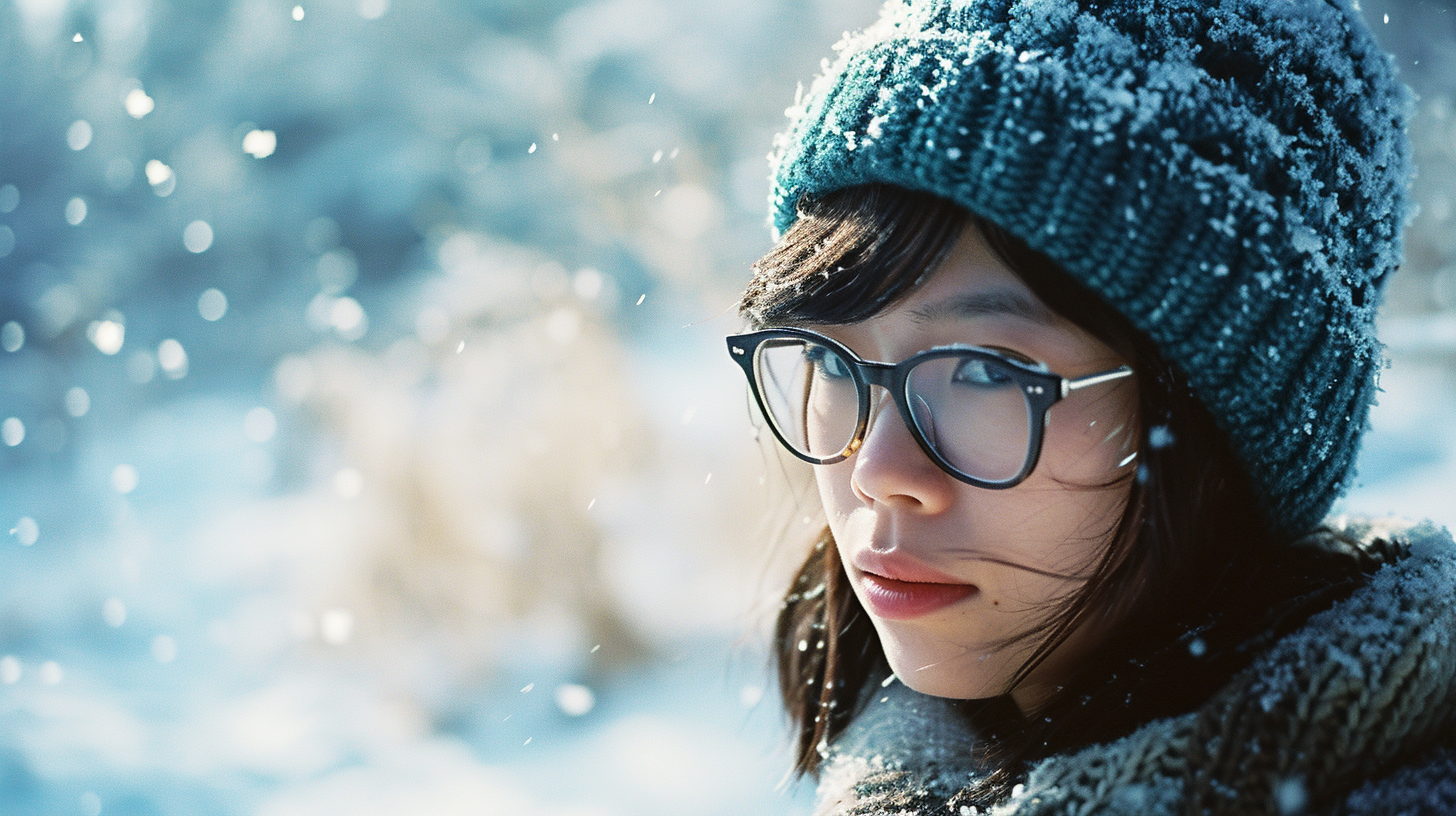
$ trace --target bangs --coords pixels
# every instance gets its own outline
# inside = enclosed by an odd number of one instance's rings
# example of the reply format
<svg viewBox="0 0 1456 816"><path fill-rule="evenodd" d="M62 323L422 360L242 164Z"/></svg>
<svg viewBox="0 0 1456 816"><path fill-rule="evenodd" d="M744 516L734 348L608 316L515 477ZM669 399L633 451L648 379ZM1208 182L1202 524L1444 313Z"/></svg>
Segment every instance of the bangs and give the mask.
<svg viewBox="0 0 1456 816"><path fill-rule="evenodd" d="M754 274L740 302L740 313L755 327L796 323L835 325L860 321L880 313L908 293L939 265L972 217L960 206L931 194L878 184L847 188L798 203L798 217L776 246L754 265Z"/></svg>
<svg viewBox="0 0 1456 816"><path fill-rule="evenodd" d="M1113 348L1126 359L1134 358L1132 338L1141 335L1127 318L1048 257L1028 246L1022 239L950 201L931 194L876 183L847 188L800 202L798 218L777 245L754 265L754 274L739 304L740 313L754 328L799 324L844 325L874 317L908 295L941 264L964 229L977 228L994 255L1050 309Z"/></svg>

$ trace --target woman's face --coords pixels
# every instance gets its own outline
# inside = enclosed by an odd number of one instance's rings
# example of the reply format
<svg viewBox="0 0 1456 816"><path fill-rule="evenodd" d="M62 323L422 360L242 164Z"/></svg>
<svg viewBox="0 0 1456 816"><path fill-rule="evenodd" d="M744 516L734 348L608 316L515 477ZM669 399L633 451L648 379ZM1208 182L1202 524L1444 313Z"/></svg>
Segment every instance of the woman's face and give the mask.
<svg viewBox="0 0 1456 816"><path fill-rule="evenodd" d="M859 451L841 463L814 468L818 487L838 550L854 590L878 632L891 668L905 684L922 693L953 698L982 698L1006 693L1011 679L1037 644L1036 638L1005 643L1037 625L1083 583L1107 545L1127 501L1138 431L1136 378L1126 378L1076 391L1049 410L1041 456L1032 475L1012 489L988 490L962 483L937 467L918 446L885 391L875 388L870 428ZM1045 365L1055 374L1071 378L1109 370L1125 363L1109 347L1049 310L988 248L977 229L967 228L940 267L904 300L875 317L847 326L814 327L869 360L895 363L935 345L966 344L997 348ZM1083 626L1011 693L1023 711L1043 701L1078 658L1096 645L1098 634Z"/></svg>

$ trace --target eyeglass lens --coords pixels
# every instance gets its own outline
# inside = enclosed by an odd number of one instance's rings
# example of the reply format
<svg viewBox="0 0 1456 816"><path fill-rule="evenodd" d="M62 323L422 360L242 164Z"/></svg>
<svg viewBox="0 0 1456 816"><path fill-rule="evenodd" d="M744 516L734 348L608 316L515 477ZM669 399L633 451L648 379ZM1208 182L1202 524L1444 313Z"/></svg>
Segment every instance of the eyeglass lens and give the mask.
<svg viewBox="0 0 1456 816"><path fill-rule="evenodd" d="M784 441L797 452L818 459L827 459L842 453L852 440L858 424L859 396L848 362L831 348L805 339L770 339L760 345L755 363L757 380L771 421Z"/></svg>
<svg viewBox="0 0 1456 816"><path fill-rule="evenodd" d="M979 354L930 357L913 367L906 382L906 399L919 432L927 444L952 467L970 477L991 482L1008 481L1020 473L1030 452L1031 410L1021 388L1007 366ZM802 338L775 338L760 345L754 365L763 403L782 439L798 453L817 459L827 459L843 453L854 437L861 409L859 392L847 361L831 348Z"/></svg>
<svg viewBox="0 0 1456 816"><path fill-rule="evenodd" d="M907 396L915 422L928 444L955 469L975 478L995 482L1011 479L1020 472L1027 459L1031 432L1030 411L1022 389L1003 366L981 357L932 357L912 368L907 383Z"/></svg>

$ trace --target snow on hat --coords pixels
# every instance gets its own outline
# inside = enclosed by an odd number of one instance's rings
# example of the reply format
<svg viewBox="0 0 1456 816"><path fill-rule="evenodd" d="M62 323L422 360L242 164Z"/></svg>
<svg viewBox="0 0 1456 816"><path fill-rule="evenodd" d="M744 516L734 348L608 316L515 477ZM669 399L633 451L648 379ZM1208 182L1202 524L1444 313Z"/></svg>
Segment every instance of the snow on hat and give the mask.
<svg viewBox="0 0 1456 816"><path fill-rule="evenodd" d="M791 127L777 138L773 157L772 221L779 234L794 222L799 198L875 181L941 195L1012 232L1053 259L1132 320L1184 374L1238 450L1278 530L1304 532L1321 519L1349 482L1383 356L1372 327L1382 284L1399 263L1410 163L1405 127L1410 96L1349 0L935 0L908 3L890 0L877 23L837 44L838 57L789 110Z"/></svg>

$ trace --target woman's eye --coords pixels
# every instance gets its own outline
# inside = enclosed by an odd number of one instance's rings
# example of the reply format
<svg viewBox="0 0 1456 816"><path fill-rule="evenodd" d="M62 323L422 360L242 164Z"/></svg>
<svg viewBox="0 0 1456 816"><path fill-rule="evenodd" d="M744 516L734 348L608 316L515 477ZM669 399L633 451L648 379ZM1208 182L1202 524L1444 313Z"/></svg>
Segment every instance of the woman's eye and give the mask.
<svg viewBox="0 0 1456 816"><path fill-rule="evenodd" d="M986 347L1007 358L1013 361L1025 364L1032 367L1045 370L1045 365L1039 362L1023 353L1007 347L992 345Z"/></svg>
<svg viewBox="0 0 1456 816"><path fill-rule="evenodd" d="M1013 383L1011 376L1002 368L981 358L964 358L956 367L952 374L952 382L961 385L985 387L999 387Z"/></svg>
<svg viewBox="0 0 1456 816"><path fill-rule="evenodd" d="M849 378L851 374L848 365L839 355L822 346L812 345L805 348L805 356L820 377L832 379Z"/></svg>

